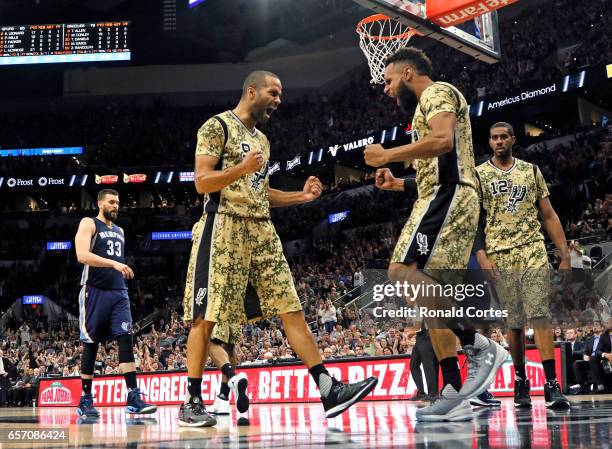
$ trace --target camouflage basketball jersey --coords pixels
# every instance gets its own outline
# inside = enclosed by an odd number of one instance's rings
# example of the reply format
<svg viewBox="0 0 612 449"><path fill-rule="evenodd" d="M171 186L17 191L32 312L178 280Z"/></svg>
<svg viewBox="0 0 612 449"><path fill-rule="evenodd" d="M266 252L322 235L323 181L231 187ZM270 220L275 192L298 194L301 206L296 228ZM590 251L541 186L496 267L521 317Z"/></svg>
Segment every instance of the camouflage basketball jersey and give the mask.
<svg viewBox="0 0 612 449"><path fill-rule="evenodd" d="M209 193L205 199L205 211L233 215L248 218L270 218L268 191L269 180L268 175L270 152L270 145L266 136L256 128L251 132L232 111L226 111L205 122L197 134L197 142L196 155L209 155L219 158L217 169L223 170L238 165L243 159L249 150L258 149L263 152L264 164L260 171L243 176L224 188L219 192ZM226 137L222 122L226 125L227 133Z"/></svg>
<svg viewBox="0 0 612 449"><path fill-rule="evenodd" d="M482 204L486 214L485 240L487 253L493 253L510 249L536 241L544 240L538 216L538 209L536 203L540 200L550 195L542 174L537 166L514 157L514 165L507 171L498 168L489 160L476 168L480 181L480 191Z"/></svg>
<svg viewBox="0 0 612 449"><path fill-rule="evenodd" d="M412 123L412 128L417 134L416 138L423 138L431 132L428 121L439 113L444 112L454 113L456 117L455 136L453 150L437 157L416 160L418 194L420 198L427 197L433 193L435 186L443 184L462 184L477 188L477 182L474 171L474 160L471 125L466 100L458 90L448 83L436 82L423 91L415 112Z"/></svg>

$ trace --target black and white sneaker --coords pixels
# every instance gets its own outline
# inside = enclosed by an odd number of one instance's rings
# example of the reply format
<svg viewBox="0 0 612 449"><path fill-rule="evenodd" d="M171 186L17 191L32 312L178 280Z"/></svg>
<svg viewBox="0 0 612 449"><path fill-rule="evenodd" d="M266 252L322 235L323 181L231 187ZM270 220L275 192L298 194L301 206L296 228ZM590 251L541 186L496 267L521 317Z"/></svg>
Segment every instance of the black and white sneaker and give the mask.
<svg viewBox="0 0 612 449"><path fill-rule="evenodd" d="M555 380L551 381L547 381L544 386L545 399L547 408L565 409L570 407L570 403L562 393L560 387L559 383Z"/></svg>
<svg viewBox="0 0 612 449"><path fill-rule="evenodd" d="M332 418L338 415L347 409L352 405L365 397L374 389L378 382L378 378L374 377L370 377L363 381L350 384L346 384L339 381L332 377L332 385L329 394L322 400L325 412L326 418Z"/></svg>
<svg viewBox="0 0 612 449"><path fill-rule="evenodd" d="M228 382L228 385L232 392L233 392L236 403L237 410L241 413L245 413L249 407L249 399L246 392L248 385L248 380L246 373L242 372L232 377Z"/></svg>
<svg viewBox="0 0 612 449"><path fill-rule="evenodd" d="M210 427L216 425L216 419L207 412L205 407L199 397L191 397L188 403L183 403L180 408L179 415L179 426L186 427Z"/></svg>
<svg viewBox="0 0 612 449"><path fill-rule="evenodd" d="M501 401L494 398L492 394L487 390L486 390L478 396L473 398L469 399L470 405L478 407L495 407L501 405Z"/></svg>
<svg viewBox="0 0 612 449"><path fill-rule="evenodd" d="M529 380L527 379L524 380L517 376L515 379L514 394L514 404L516 408L531 408L530 387Z"/></svg>

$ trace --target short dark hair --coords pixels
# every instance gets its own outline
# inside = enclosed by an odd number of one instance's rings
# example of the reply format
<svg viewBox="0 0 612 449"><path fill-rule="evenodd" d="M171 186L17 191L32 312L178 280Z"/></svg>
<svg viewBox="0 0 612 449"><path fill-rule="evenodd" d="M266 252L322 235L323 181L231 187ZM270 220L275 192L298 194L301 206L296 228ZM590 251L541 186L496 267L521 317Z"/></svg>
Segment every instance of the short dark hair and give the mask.
<svg viewBox="0 0 612 449"><path fill-rule="evenodd" d="M104 189L100 191L97 196L97 200L100 201L104 199L106 197L104 196L110 195L119 196L119 194L117 191L110 189Z"/></svg>
<svg viewBox="0 0 612 449"><path fill-rule="evenodd" d="M265 84L266 77L271 77L279 79L279 77L275 74L273 72L261 70L257 70L250 73L245 79L243 83L243 96L249 87L254 87L258 89Z"/></svg>
<svg viewBox="0 0 612 449"><path fill-rule="evenodd" d="M406 63L414 67L418 74L431 77L433 72L433 66L431 61L423 51L414 47L407 47L400 49L388 57L385 62L385 67L393 63L400 62Z"/></svg>
<svg viewBox="0 0 612 449"><path fill-rule="evenodd" d="M506 122L497 122L490 127L490 135L493 128L506 128L510 136L514 136L514 130L512 125Z"/></svg>

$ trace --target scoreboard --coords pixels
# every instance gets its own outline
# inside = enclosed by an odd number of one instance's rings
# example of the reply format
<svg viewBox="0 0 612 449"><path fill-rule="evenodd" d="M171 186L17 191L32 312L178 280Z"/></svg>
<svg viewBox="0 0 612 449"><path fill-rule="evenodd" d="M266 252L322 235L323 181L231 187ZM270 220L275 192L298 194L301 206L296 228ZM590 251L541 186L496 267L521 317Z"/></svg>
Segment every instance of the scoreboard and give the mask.
<svg viewBox="0 0 612 449"><path fill-rule="evenodd" d="M130 21L111 22L5 26L0 26L0 66L6 65L50 63L122 61L131 59L129 32Z"/></svg>

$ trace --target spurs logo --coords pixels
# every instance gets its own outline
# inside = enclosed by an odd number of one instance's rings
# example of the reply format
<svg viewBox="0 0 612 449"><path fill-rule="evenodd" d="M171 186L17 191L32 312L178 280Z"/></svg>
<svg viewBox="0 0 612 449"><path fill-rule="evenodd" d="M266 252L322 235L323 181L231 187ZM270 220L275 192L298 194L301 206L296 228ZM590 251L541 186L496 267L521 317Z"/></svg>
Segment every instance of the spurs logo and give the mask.
<svg viewBox="0 0 612 449"><path fill-rule="evenodd" d="M423 234L419 232L418 234L417 232L417 238L418 250L421 255L427 255L429 251L427 235Z"/></svg>
<svg viewBox="0 0 612 449"><path fill-rule="evenodd" d="M256 191L258 191L259 190L262 183L265 179L268 174L269 166L269 161L266 161L263 166L261 170L254 173L252 180L251 188Z"/></svg>
<svg viewBox="0 0 612 449"><path fill-rule="evenodd" d="M205 297L207 293L207 288L199 288L199 289L196 296L195 301L198 306L201 306Z"/></svg>
<svg viewBox="0 0 612 449"><path fill-rule="evenodd" d="M523 185L521 186L513 185L509 197L506 211L510 213L515 213L517 210L517 203L524 200L527 192L527 187Z"/></svg>

